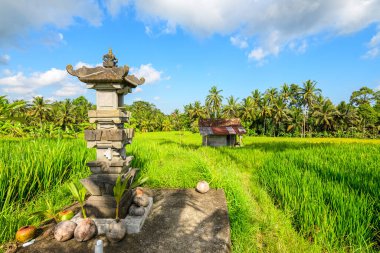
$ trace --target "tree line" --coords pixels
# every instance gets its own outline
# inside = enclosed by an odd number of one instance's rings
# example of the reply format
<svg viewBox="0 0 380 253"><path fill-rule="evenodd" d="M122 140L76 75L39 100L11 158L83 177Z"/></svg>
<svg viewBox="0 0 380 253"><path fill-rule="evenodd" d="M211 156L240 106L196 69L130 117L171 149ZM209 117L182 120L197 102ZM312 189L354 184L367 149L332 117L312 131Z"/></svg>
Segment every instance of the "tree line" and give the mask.
<svg viewBox="0 0 380 253"><path fill-rule="evenodd" d="M131 126L141 131L158 131L185 130L198 131L198 119L203 118L240 118L249 135L307 137L343 137L378 138L380 130L380 91L375 91L367 87L363 87L353 92L348 102L342 101L338 105L334 105L331 100L323 96L315 81L307 80L301 85L284 83L280 88L270 88L262 92L256 88L247 97L240 99L233 96L224 97L221 90L213 85L203 103L198 101L185 105L182 112L177 109L169 115L165 115L151 103L138 101L126 107L132 114Z"/></svg>
<svg viewBox="0 0 380 253"><path fill-rule="evenodd" d="M16 100L11 102L4 96L0 96L0 135L15 137L49 137L53 138L72 137L76 137L78 133L84 130L93 128L93 125L88 122L88 110L96 108L85 97L81 96L75 99L66 99L63 101L56 101L52 102L39 96L33 98L30 103L24 100Z"/></svg>
<svg viewBox="0 0 380 253"><path fill-rule="evenodd" d="M301 85L284 83L280 88L270 88L262 92L256 88L247 97L240 99L233 96L224 97L221 90L214 86L210 90L203 103L198 101L185 105L182 111L177 109L167 116L153 104L145 101L136 101L131 105L125 105L125 109L132 112L132 119L125 127L132 127L141 132L183 130L198 131L198 119L203 118L240 118L249 135L309 137L345 137L378 138L380 130L380 91L376 91L367 87L363 87L353 92L348 102L343 101L335 105L327 98L323 96L315 81L307 80ZM88 110L97 108L83 96L70 100L50 102L42 97L35 97L31 103L21 100L11 102L4 96L0 96L0 135L5 135L17 137L29 136L52 137L74 136L86 129L94 129L94 125L88 123Z"/></svg>

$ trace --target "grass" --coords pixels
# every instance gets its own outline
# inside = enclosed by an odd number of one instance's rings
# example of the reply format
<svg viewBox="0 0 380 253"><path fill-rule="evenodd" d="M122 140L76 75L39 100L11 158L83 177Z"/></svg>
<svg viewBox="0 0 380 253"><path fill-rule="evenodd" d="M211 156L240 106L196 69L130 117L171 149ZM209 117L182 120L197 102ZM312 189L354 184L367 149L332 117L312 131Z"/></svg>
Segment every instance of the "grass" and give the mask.
<svg viewBox="0 0 380 253"><path fill-rule="evenodd" d="M379 244L379 237L380 170L378 166L380 157L380 140L272 138L258 137L244 139L245 146L241 148L220 148L200 147L200 136L187 133L149 133L137 137L129 150L138 158L135 165L143 169L142 173L150 178L150 187L193 187L199 179L209 180L212 187L225 189L231 221L233 250L237 252L308 252L332 251L336 252L375 251Z"/></svg>
<svg viewBox="0 0 380 253"><path fill-rule="evenodd" d="M240 148L220 148L202 147L200 135L183 132L137 134L131 146L127 146L127 153L135 155L133 165L141 169L140 175L149 177L148 185L153 188L193 188L199 180L204 179L210 182L211 187L225 189L231 225L232 248L234 252L367 252L378 251L379 241L380 165L380 140L276 138L254 137L244 138L245 146ZM55 206L61 207L73 201L69 191L63 186L69 181L85 177L89 172L85 165L85 161L94 158L94 150L88 151L85 147L84 141L74 140L24 140L8 141L2 140L0 148L0 187L2 195L4 189L15 188L6 191L10 196L4 198L0 218L0 233L1 243L11 239L19 226L25 225L29 214L42 206L45 198L50 198ZM10 180L12 176L19 179Z"/></svg>
<svg viewBox="0 0 380 253"><path fill-rule="evenodd" d="M29 222L39 222L36 220L28 221L30 213L34 212L38 209L46 208L44 198L49 198L53 203L55 207L62 207L70 203L72 200L71 196L63 185L69 180L85 177L89 172L85 165L86 160L94 157L94 151L87 149L84 140L62 139L18 139L6 140L2 139L0 142L0 242L4 242L14 238L15 231L21 226L25 225Z"/></svg>

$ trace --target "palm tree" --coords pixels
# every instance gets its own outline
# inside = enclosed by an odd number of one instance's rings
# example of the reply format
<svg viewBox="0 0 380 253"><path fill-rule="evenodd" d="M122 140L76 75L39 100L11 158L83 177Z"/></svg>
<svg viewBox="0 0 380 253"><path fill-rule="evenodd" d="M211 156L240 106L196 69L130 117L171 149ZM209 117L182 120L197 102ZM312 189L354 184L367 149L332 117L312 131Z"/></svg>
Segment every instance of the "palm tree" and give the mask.
<svg viewBox="0 0 380 253"><path fill-rule="evenodd" d="M272 115L272 108L270 103L268 99L263 99L261 106L261 110L259 114L262 119L263 117L263 125L264 129L263 131L263 135L265 135L266 131L266 119Z"/></svg>
<svg viewBox="0 0 380 253"><path fill-rule="evenodd" d="M226 104L223 108L223 116L226 118L234 118L238 117L238 115L240 107L238 102L238 98L235 99L233 96L230 96L227 100L227 106Z"/></svg>
<svg viewBox="0 0 380 253"><path fill-rule="evenodd" d="M210 90L209 89L209 94L206 98L206 105L207 109L210 114L210 116L214 118L218 118L221 106L222 106L222 102L223 96L219 93L223 91L222 90L218 90L216 86L212 86Z"/></svg>
<svg viewBox="0 0 380 253"><path fill-rule="evenodd" d="M172 129L172 125L169 119L165 119L162 123L162 131L171 131Z"/></svg>
<svg viewBox="0 0 380 253"><path fill-rule="evenodd" d="M322 92L319 88L316 88L316 84L318 84L314 81L308 80L307 81L303 83L303 87L300 88L300 92L299 93L303 107L304 114L303 129L303 137L305 137L306 127L306 122L309 112L313 105L317 96Z"/></svg>
<svg viewBox="0 0 380 253"><path fill-rule="evenodd" d="M43 97L37 96L38 97L34 97L32 103L30 110L30 114L31 116L36 118L39 120L40 126L42 126L42 122L47 119L51 110L51 108L50 104L47 103L50 101L44 99Z"/></svg>
<svg viewBox="0 0 380 253"><path fill-rule="evenodd" d="M243 99L242 104L240 108L240 116L243 121L247 122L252 120L255 119L256 115L255 116L256 108L257 108L253 102L253 99L250 97L246 97L248 98Z"/></svg>
<svg viewBox="0 0 380 253"><path fill-rule="evenodd" d="M0 120L4 120L9 119L14 120L18 118L21 118L20 115L24 110L26 103L25 101L21 100L10 103L6 97L7 96L0 96Z"/></svg>
<svg viewBox="0 0 380 253"><path fill-rule="evenodd" d="M291 92L290 88L288 84L284 83L281 87L280 96L283 100L286 103L284 104L288 104L289 100L291 96Z"/></svg>
<svg viewBox="0 0 380 253"><path fill-rule="evenodd" d="M321 125L323 127L324 131L332 129L335 117L339 113L336 108L333 104L329 99L327 99L323 101L323 103L315 108L316 109L311 116L315 117L317 125Z"/></svg>
<svg viewBox="0 0 380 253"><path fill-rule="evenodd" d="M268 99L270 104L273 104L277 99L278 92L276 88L269 88L271 89L267 89L264 96L267 100Z"/></svg>
<svg viewBox="0 0 380 253"><path fill-rule="evenodd" d="M70 99L66 99L62 102L59 102L55 104L55 105L57 109L57 117L58 115L57 121L58 125L64 130L66 130L67 126L75 123L75 107Z"/></svg>
<svg viewBox="0 0 380 253"><path fill-rule="evenodd" d="M255 90L251 92L251 96L253 100L253 102L256 106L260 106L262 100L262 96L261 92L257 89L255 89Z"/></svg>
<svg viewBox="0 0 380 253"><path fill-rule="evenodd" d="M299 100L300 102L300 89L299 85L293 83L292 85L291 83L289 90L290 88L290 106L295 106L299 107L300 105Z"/></svg>
<svg viewBox="0 0 380 253"><path fill-rule="evenodd" d="M288 110L286 107L286 105L282 99L283 98L278 98L273 105L272 114L273 121L275 124L277 128L277 136L280 128L280 124L281 124L283 120L288 120Z"/></svg>
<svg viewBox="0 0 380 253"><path fill-rule="evenodd" d="M199 101L195 101L193 106L192 109L193 110L190 110L191 117L195 119L204 118L205 118L207 114L206 110L201 104Z"/></svg>

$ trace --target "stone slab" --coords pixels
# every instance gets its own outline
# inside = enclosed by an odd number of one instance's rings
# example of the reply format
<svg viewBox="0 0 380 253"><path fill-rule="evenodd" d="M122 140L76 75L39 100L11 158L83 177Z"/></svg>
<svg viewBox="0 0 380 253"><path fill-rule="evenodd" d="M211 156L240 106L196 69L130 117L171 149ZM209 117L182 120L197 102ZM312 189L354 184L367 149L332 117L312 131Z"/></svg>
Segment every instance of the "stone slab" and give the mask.
<svg viewBox="0 0 380 253"><path fill-rule="evenodd" d="M134 130L132 129L99 129L95 130L85 130L85 140L90 141L124 141L128 139L132 139L134 135Z"/></svg>
<svg viewBox="0 0 380 253"><path fill-rule="evenodd" d="M121 252L136 253L145 252L149 253L154 252L230 252L230 227L226 202L224 191L220 189L216 190L212 188L207 194L201 194L192 189L183 190L169 189L153 190L154 200L152 211L145 222L140 233L127 235L125 239L118 243L112 244L107 242L103 235L86 242L80 243L74 240L70 240L66 242L58 242L52 237L37 242L27 248L23 248L18 252L39 253L46 252L59 253L72 253L93 252L95 243L98 238L104 240L105 245L104 252L123 253Z"/></svg>
<svg viewBox="0 0 380 253"><path fill-rule="evenodd" d="M116 206L116 202L113 196L109 195L104 195L100 196L90 196L86 201L85 206L86 212L89 217L106 218L114 218L116 213L115 214ZM125 217L132 200L131 196L133 191L129 191L123 195L122 200L121 198L119 212L120 217Z"/></svg>
<svg viewBox="0 0 380 253"><path fill-rule="evenodd" d="M144 207L145 211L144 215L140 216L135 216L127 215L123 221L125 224L127 229L127 233L129 234L133 234L140 233L146 219L150 213L153 205L153 198L151 197L149 197L149 203L147 207Z"/></svg>

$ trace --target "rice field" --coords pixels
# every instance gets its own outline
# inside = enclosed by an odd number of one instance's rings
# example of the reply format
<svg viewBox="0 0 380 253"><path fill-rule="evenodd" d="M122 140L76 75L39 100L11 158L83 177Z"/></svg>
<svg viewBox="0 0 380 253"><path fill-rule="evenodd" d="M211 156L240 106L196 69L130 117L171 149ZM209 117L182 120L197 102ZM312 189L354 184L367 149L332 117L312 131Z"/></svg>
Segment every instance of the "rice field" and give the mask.
<svg viewBox="0 0 380 253"><path fill-rule="evenodd" d="M134 166L142 169L140 175L149 177L148 186L154 188L193 188L200 179L209 180L211 187L224 189L227 198L231 227L233 252L375 252L379 250L380 242L380 167L380 140L276 138L252 137L244 138L244 148L220 148L202 147L200 135L186 132L170 132L168 133L146 133L137 135L132 145L127 148L127 153L135 155ZM94 158L94 150L87 150L83 140L0 140L0 237L2 242L12 239L17 227L36 220L28 221L29 213L40 207L46 198L51 199L56 207L62 207L73 201L68 191L63 186L66 182L84 177L89 174L84 162Z"/></svg>

